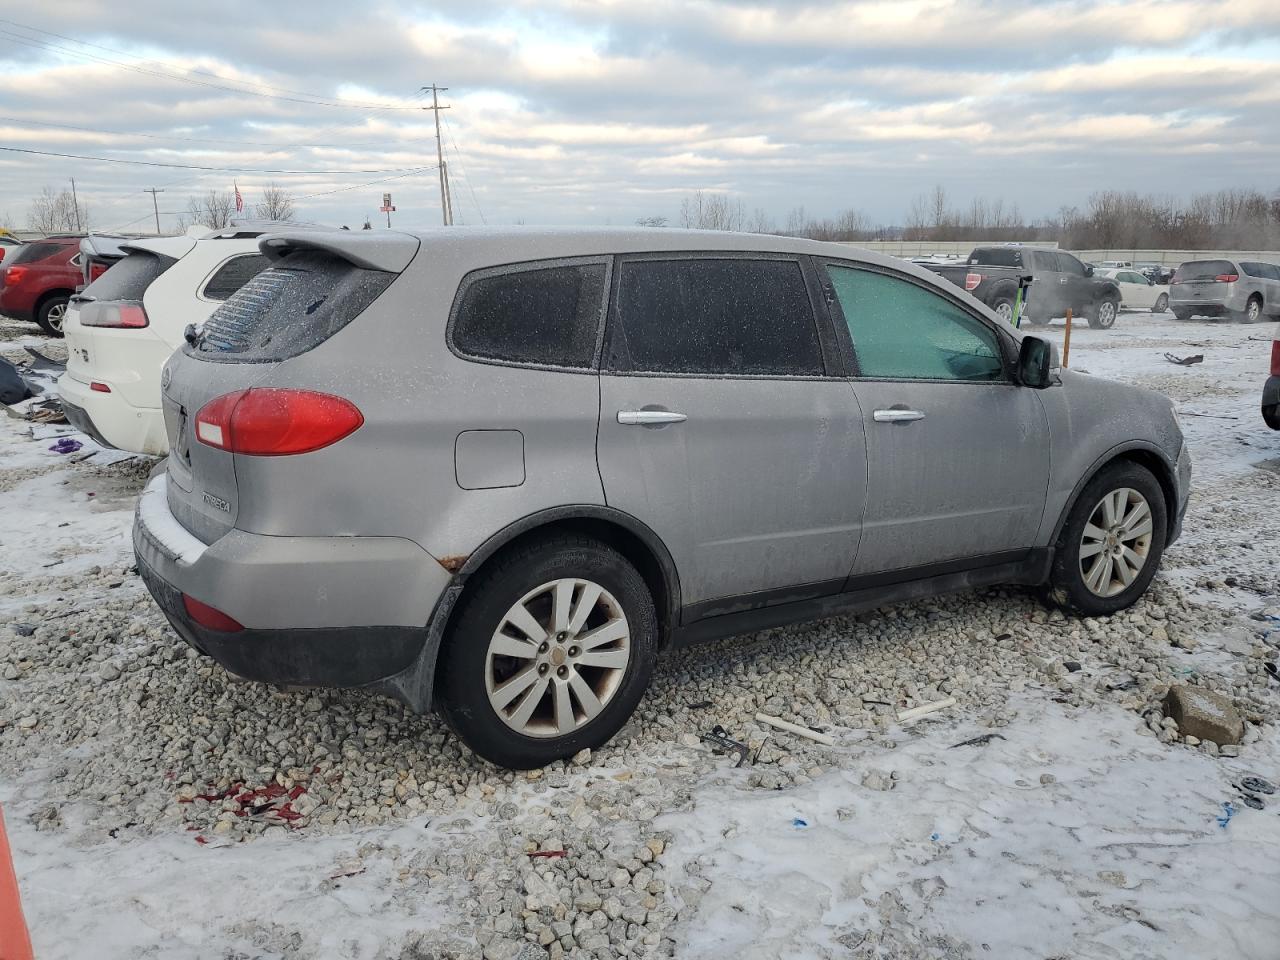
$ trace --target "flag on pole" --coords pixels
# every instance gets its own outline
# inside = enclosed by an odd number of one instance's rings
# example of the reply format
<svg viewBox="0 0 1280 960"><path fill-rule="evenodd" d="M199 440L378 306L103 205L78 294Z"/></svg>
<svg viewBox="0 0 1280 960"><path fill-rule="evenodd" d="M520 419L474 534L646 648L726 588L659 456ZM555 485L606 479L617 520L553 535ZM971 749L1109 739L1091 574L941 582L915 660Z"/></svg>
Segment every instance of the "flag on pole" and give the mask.
<svg viewBox="0 0 1280 960"><path fill-rule="evenodd" d="M235 205L236 212L238 213L243 211L243 199L237 184L233 180Z"/></svg>

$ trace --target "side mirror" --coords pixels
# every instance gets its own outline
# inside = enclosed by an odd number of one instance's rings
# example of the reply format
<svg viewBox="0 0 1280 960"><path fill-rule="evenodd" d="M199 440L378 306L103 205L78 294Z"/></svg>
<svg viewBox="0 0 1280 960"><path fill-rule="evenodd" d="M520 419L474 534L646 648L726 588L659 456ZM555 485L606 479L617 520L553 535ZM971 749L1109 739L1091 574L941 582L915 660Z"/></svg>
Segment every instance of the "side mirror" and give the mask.
<svg viewBox="0 0 1280 960"><path fill-rule="evenodd" d="M1090 265L1085 265L1085 275L1091 277L1094 275L1094 268Z"/></svg>
<svg viewBox="0 0 1280 960"><path fill-rule="evenodd" d="M1025 336L1021 342L1018 361L1018 379L1023 385L1036 389L1044 389L1051 385L1053 372L1058 365L1056 349L1050 341L1036 336Z"/></svg>

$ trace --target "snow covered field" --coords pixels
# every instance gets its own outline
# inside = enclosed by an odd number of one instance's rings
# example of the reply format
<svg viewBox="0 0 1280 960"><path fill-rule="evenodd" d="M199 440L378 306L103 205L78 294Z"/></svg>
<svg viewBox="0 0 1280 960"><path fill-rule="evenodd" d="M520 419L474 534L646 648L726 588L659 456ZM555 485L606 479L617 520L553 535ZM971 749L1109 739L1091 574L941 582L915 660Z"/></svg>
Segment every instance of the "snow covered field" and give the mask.
<svg viewBox="0 0 1280 960"><path fill-rule="evenodd" d="M581 762L516 776L465 755L438 720L356 692L278 691L235 681L179 643L130 569L129 522L150 461L49 451L58 430L0 417L0 790L37 957L535 958L588 956L942 958L1275 958L1280 956L1280 793L1258 810L1245 805L1237 784L1251 774L1280 785L1280 686L1261 667L1280 647L1280 435L1263 426L1257 410L1272 329L1123 313L1112 331L1072 328L1071 367L1158 388L1177 402L1196 465L1187 527L1144 602L1110 621L1067 621L1023 590L991 590L736 638L667 657L635 719L613 743ZM1151 712L1171 682L1195 682L1232 695L1253 722L1237 757L1155 736ZM759 753L740 769L697 738L717 724ZM760 727L757 710L827 729L833 748ZM952 695L958 705L904 726L895 711ZM0 321L0 353L7 354L31 329ZM1169 364L1163 353L1206 357L1190 368Z"/></svg>

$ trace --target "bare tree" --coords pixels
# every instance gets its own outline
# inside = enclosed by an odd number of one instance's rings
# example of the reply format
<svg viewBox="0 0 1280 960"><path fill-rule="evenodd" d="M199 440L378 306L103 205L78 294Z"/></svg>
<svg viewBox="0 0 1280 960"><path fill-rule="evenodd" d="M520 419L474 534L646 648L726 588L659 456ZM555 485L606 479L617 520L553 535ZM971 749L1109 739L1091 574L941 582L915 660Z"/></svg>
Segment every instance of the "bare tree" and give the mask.
<svg viewBox="0 0 1280 960"><path fill-rule="evenodd" d="M46 233L74 231L88 228L90 224L88 208L82 203L77 203L71 191L66 189L56 193L52 187L46 186L38 197L32 201L28 214L28 227Z"/></svg>
<svg viewBox="0 0 1280 960"><path fill-rule="evenodd" d="M808 222L803 205L799 206L793 207L788 213L784 234L791 236L800 236L804 234L806 226Z"/></svg>
<svg viewBox="0 0 1280 960"><path fill-rule="evenodd" d="M776 229L772 220L762 208L756 208L753 212L750 219L745 226L746 231L752 233L764 234L775 233Z"/></svg>
<svg viewBox="0 0 1280 960"><path fill-rule="evenodd" d="M224 228L229 225L235 210L234 196L231 192L210 190L203 197L190 197L185 213L179 215L178 222L179 230L183 231L196 223L216 230Z"/></svg>
<svg viewBox="0 0 1280 960"><path fill-rule="evenodd" d="M286 221L291 219L294 213L293 201L290 195L282 188L273 182L263 189L263 200L256 205L257 216L262 219L281 221Z"/></svg>
<svg viewBox="0 0 1280 960"><path fill-rule="evenodd" d="M727 195L715 193L705 194L701 191L697 191L691 196L686 196L681 202L680 220L683 227L697 229L734 231L741 230L744 219L744 208L741 200L731 200Z"/></svg>
<svg viewBox="0 0 1280 960"><path fill-rule="evenodd" d="M641 227L656 228L666 227L669 218L662 216L640 217L635 221L636 225Z"/></svg>

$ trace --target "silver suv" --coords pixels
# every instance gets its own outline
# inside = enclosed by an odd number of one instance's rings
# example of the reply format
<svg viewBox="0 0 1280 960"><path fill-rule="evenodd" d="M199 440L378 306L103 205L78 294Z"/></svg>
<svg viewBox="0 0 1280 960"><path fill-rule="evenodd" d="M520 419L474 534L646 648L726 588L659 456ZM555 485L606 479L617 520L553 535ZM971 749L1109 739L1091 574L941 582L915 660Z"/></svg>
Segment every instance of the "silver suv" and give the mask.
<svg viewBox="0 0 1280 960"><path fill-rule="evenodd" d="M1280 316L1280 265L1266 262L1209 259L1185 262L1177 268L1170 283L1169 307L1179 320L1186 320L1194 316L1223 317L1250 323L1257 322L1268 316Z"/></svg>
<svg viewBox="0 0 1280 960"><path fill-rule="evenodd" d="M663 648L997 582L1045 586L1057 604L1090 616L1128 607L1145 591L1184 514L1191 466L1170 401L1157 393L1059 370L1051 343L1013 330L971 297L920 267L840 245L718 232L454 229L429 233L282 233L260 241L271 265L225 303L166 365L161 382L171 456L140 499L133 535L140 571L160 606L186 641L243 677L284 684L367 686L423 711L437 703L460 736L480 755L511 768L537 766L609 740L635 709Z"/></svg>

